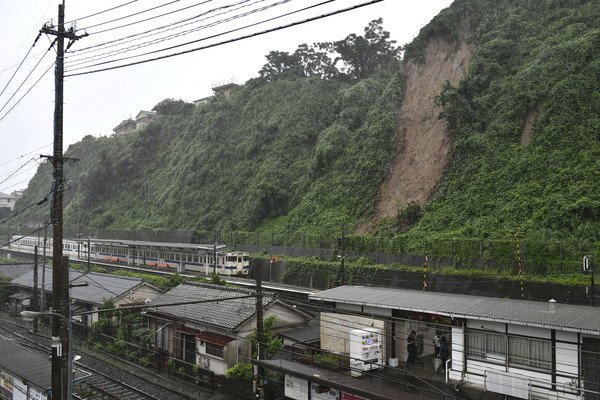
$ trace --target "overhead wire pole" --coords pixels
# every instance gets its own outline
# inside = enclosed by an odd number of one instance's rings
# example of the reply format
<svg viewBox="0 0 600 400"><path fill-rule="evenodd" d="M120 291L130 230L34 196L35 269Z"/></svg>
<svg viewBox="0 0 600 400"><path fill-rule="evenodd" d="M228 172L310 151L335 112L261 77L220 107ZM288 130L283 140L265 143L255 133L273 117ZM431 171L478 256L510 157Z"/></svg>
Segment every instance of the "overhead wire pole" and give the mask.
<svg viewBox="0 0 600 400"><path fill-rule="evenodd" d="M70 318L69 283L68 258L62 256L63 232L63 127L63 96L65 37L72 41L79 39L72 28L65 32L64 21L64 10L65 6L64 2L58 6L58 24L57 29L47 23L39 32L56 36L57 50L55 69L55 101L54 124L54 143L53 156L49 158L54 166L53 191L51 209L51 221L53 228L53 267L52 300L53 312L63 316L64 320L55 315L52 319L52 334L53 340L51 369L52 397L56 399L70 399L72 381L69 382L70 372L68 366L69 352L65 350L70 348L68 322Z"/></svg>

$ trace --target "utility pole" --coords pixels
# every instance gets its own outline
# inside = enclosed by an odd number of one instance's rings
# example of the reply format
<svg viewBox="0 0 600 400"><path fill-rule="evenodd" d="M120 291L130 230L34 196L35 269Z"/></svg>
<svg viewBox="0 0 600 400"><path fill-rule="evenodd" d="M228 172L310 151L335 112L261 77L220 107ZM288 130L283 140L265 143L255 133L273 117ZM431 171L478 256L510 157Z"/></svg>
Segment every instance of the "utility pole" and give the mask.
<svg viewBox="0 0 600 400"><path fill-rule="evenodd" d="M262 289L262 265L257 262L256 285L256 336L258 360L261 361L264 359L264 345L263 316L262 300L263 296ZM256 397L260 399L264 397L264 389L262 384L264 375L264 367L260 366L256 366Z"/></svg>
<svg viewBox="0 0 600 400"><path fill-rule="evenodd" d="M34 247L34 262L33 281L34 285L33 302L33 310L39 312L39 304L38 281L38 246L37 243ZM34 333L37 333L38 329L38 319L35 319L33 325ZM39 243L39 234L37 242Z"/></svg>
<svg viewBox="0 0 600 400"><path fill-rule="evenodd" d="M43 249L42 266L42 271L41 294L41 299L40 310L37 311L43 311L45 310L46 300L45 281L46 263L46 257L47 235L47 225L48 227L47 223L44 229Z"/></svg>
<svg viewBox="0 0 600 400"><path fill-rule="evenodd" d="M55 67L55 103L54 126L54 141L53 156L49 158L54 166L54 177L51 210L51 221L53 228L53 262L52 305L54 313L59 313L64 316L64 320L54 315L52 319L52 334L53 338L51 372L52 392L53 398L60 399L68 399L72 382L69 382L68 360L69 336L69 328L67 323L70 319L69 296L69 282L68 259L62 257L63 239L63 117L63 95L65 38L70 39L70 44L79 38L72 28L65 32L64 24L64 0L58 7L58 26L44 25L40 32L50 35L56 36L57 52Z"/></svg>
<svg viewBox="0 0 600 400"><path fill-rule="evenodd" d="M342 224L341 233L341 254L340 259L341 263L340 268L340 286L344 286L345 282L345 248L344 227Z"/></svg>

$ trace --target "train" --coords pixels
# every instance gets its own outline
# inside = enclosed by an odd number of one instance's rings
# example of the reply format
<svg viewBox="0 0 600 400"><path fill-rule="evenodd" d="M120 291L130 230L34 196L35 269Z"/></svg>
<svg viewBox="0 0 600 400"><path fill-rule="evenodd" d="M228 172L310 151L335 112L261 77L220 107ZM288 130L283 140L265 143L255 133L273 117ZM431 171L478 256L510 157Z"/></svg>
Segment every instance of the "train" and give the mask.
<svg viewBox="0 0 600 400"><path fill-rule="evenodd" d="M224 244L199 244L103 239L63 239L63 254L79 261L92 261L102 263L120 264L158 269L173 270L180 273L192 271L209 275L213 273L230 276L247 276L249 271L249 253L240 251L226 251ZM35 246L38 246L38 254L43 254L43 238L31 236L13 236L9 248L19 252L33 254ZM51 254L53 246L53 240L49 238L46 242L46 254Z"/></svg>

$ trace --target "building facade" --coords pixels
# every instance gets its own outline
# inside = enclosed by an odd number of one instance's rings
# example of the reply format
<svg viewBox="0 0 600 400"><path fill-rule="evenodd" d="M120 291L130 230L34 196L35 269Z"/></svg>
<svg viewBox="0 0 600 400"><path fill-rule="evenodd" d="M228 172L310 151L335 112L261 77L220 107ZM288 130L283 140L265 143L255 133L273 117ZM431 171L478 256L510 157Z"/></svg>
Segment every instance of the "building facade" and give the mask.
<svg viewBox="0 0 600 400"><path fill-rule="evenodd" d="M526 399L600 399L600 308L560 304L553 301L538 302L387 288L345 286L310 295L311 300L331 305L332 311L321 314L321 337L323 349L349 354L341 338L351 339L347 332L352 329L367 329L375 326L382 327L384 360L390 365L399 365L404 369L407 356L407 339L410 332L416 331L419 344L419 356L429 360L434 357L433 337L436 331L443 335L450 348L446 376L448 382L502 395ZM328 336L338 338L329 341Z"/></svg>

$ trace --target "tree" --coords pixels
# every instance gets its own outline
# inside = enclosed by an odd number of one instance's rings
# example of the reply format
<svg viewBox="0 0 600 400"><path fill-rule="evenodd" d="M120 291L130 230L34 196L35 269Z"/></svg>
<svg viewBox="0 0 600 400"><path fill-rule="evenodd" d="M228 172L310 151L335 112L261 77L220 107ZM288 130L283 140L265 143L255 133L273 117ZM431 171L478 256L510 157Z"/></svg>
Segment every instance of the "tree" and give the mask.
<svg viewBox="0 0 600 400"><path fill-rule="evenodd" d="M263 343L265 347L265 357L270 358L278 351L283 347L282 339L277 336L273 330L276 325L276 321L277 319L276 315L271 315L263 320ZM257 332L255 327L251 336L254 347L256 343ZM256 348L254 353L253 351L253 357L256 358L257 354L257 350Z"/></svg>
<svg viewBox="0 0 600 400"><path fill-rule="evenodd" d="M283 76L289 77L290 76L303 76L300 59L298 55L280 51L272 51L266 56L267 60L267 64L264 65L259 72L261 78L269 82L276 80Z"/></svg>
<svg viewBox="0 0 600 400"><path fill-rule="evenodd" d="M327 51L322 51L327 49L327 44L323 45L323 44L318 43L310 47L306 44L299 45L294 54L299 60L302 75L308 77L319 77L324 79L328 79L337 76L339 72L333 63L332 59L327 55Z"/></svg>
<svg viewBox="0 0 600 400"><path fill-rule="evenodd" d="M368 26L364 28L365 33L363 37L355 34L348 35L344 40L333 42L330 46L330 51L336 52L340 55L335 60L334 64L341 60L347 67L347 74L353 79L364 79L375 73L386 71L393 72L396 68L398 60L400 48L392 45L396 42L389 39L389 32L383 30L382 23L382 18L371 21Z"/></svg>
<svg viewBox="0 0 600 400"><path fill-rule="evenodd" d="M163 100L151 109L161 115L186 115L190 114L194 107L193 103L187 103L182 100L176 100L167 98Z"/></svg>

